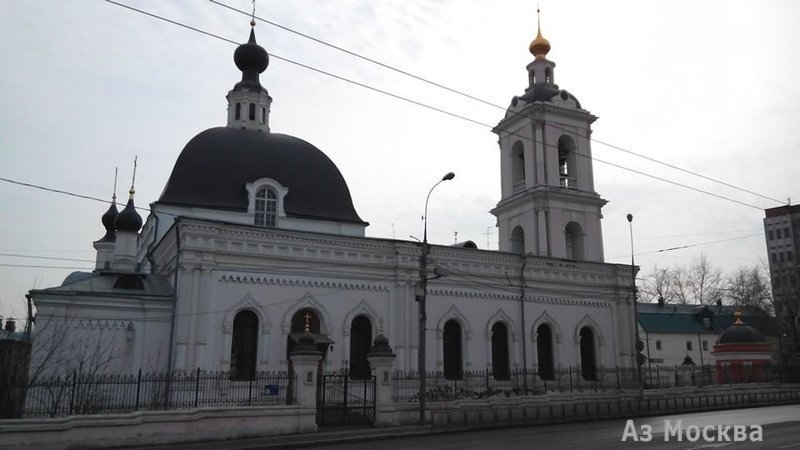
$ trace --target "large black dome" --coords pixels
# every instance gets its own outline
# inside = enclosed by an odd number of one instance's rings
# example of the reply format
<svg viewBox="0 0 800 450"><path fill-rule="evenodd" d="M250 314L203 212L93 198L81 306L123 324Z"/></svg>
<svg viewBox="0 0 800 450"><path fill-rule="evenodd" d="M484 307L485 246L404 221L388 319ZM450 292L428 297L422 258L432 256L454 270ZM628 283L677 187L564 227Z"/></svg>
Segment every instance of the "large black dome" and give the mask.
<svg viewBox="0 0 800 450"><path fill-rule="evenodd" d="M290 217L317 219L364 224L356 212L345 180L336 166L324 153L306 141L287 135L254 131L228 127L216 127L202 132L189 141L178 158L165 188L158 202L165 204L243 211L248 211L248 196L245 185L262 178L271 178L289 189L284 201L284 212Z"/></svg>

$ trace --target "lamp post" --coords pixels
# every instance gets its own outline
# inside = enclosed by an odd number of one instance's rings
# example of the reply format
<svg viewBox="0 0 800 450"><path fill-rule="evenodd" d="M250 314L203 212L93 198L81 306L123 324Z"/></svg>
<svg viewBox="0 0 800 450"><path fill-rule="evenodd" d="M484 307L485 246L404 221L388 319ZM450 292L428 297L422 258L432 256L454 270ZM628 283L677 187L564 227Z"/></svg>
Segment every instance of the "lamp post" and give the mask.
<svg viewBox="0 0 800 450"><path fill-rule="evenodd" d="M427 234L428 202L433 191L438 185L445 181L452 180L456 174L449 172L441 178L442 179L432 186L426 198L423 220L424 220L424 226L422 246L419 274L420 278L420 293L416 299L419 303L418 307L419 311L419 331L418 354L419 390L419 425L425 424L425 415L426 369L425 365L426 355L426 307L427 285L428 280L427 271L428 255L430 249L427 240Z"/></svg>
<svg viewBox="0 0 800 450"><path fill-rule="evenodd" d="M635 356L634 361L636 365L637 381L640 397L643 395L642 375L640 357L643 346L640 339L639 330L637 295L635 283L635 270L634 251L632 225L633 215L628 212L627 217L629 224L631 251L631 294L633 302L634 316L634 340Z"/></svg>

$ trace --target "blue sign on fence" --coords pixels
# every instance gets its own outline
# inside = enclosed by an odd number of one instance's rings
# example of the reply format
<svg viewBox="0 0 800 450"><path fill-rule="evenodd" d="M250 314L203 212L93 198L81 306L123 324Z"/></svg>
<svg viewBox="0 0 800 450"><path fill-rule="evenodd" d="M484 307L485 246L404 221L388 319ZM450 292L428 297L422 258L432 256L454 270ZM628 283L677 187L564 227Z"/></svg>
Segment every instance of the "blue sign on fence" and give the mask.
<svg viewBox="0 0 800 450"><path fill-rule="evenodd" d="M278 395L279 393L279 385L273 384L269 384L271 385L265 385L265 395Z"/></svg>

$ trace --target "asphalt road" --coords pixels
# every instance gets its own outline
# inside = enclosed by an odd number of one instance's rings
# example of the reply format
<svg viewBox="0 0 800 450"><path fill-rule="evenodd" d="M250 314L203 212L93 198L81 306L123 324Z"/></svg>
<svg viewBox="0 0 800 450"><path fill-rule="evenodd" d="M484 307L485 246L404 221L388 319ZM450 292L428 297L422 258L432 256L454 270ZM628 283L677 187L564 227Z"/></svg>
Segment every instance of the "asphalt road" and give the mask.
<svg viewBox="0 0 800 450"><path fill-rule="evenodd" d="M639 437L644 437L643 427L651 426L652 439L648 442L636 441L630 436L623 442L627 419L618 419L548 425L541 425L453 432L431 432L429 427L370 428L366 429L327 429L320 432L301 435L254 438L236 440L141 447L150 450L186 450L316 448L324 450L356 450L377 449L381 450L500 449L507 450L526 449L546 449L595 450L624 448L655 449L712 449L716 448L747 449L789 449L800 450L800 404L794 405L739 409L676 415L633 418L631 426ZM732 425L744 425L746 431L753 432L755 424L763 426L762 442L734 442L735 435ZM714 441L707 441L700 435L696 441L689 441L685 432L692 426L702 429L709 426L707 434ZM665 433L665 427L679 427L684 431L680 441L675 433ZM320 440L336 443L315 446L311 444ZM718 427L732 426L720 436ZM726 435L730 441L723 440Z"/></svg>
<svg viewBox="0 0 800 450"><path fill-rule="evenodd" d="M504 450L525 449L562 449L591 450L621 448L664 449L749 448L800 449L800 405L744 409L633 419L633 427L641 437L642 425L652 426L652 439L648 442L634 441L632 437L622 441L627 421L623 419L551 425L521 427L431 435L375 441L323 446L325 450L345 449L349 450L372 449L388 450L401 449L426 450L456 449L471 450L500 448ZM748 439L756 424L763 426L762 442L733 442L735 435L732 425L745 425ZM706 435L714 440L706 441L701 434L695 442L690 441L686 433L692 425L701 430L705 427L709 427ZM683 432L680 442L675 433L669 433L665 441L665 426L676 428L679 419ZM726 425L732 426L724 433ZM726 442L725 435L731 440Z"/></svg>

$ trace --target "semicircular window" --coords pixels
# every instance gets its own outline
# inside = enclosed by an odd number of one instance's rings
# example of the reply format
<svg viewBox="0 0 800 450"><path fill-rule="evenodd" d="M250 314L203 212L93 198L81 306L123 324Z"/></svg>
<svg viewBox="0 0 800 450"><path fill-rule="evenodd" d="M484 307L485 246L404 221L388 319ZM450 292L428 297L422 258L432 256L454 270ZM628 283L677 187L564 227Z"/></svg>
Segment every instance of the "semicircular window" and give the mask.
<svg viewBox="0 0 800 450"><path fill-rule="evenodd" d="M145 290L143 284L141 280L138 276L134 275L121 275L115 282L113 286L114 290L115 289Z"/></svg>

